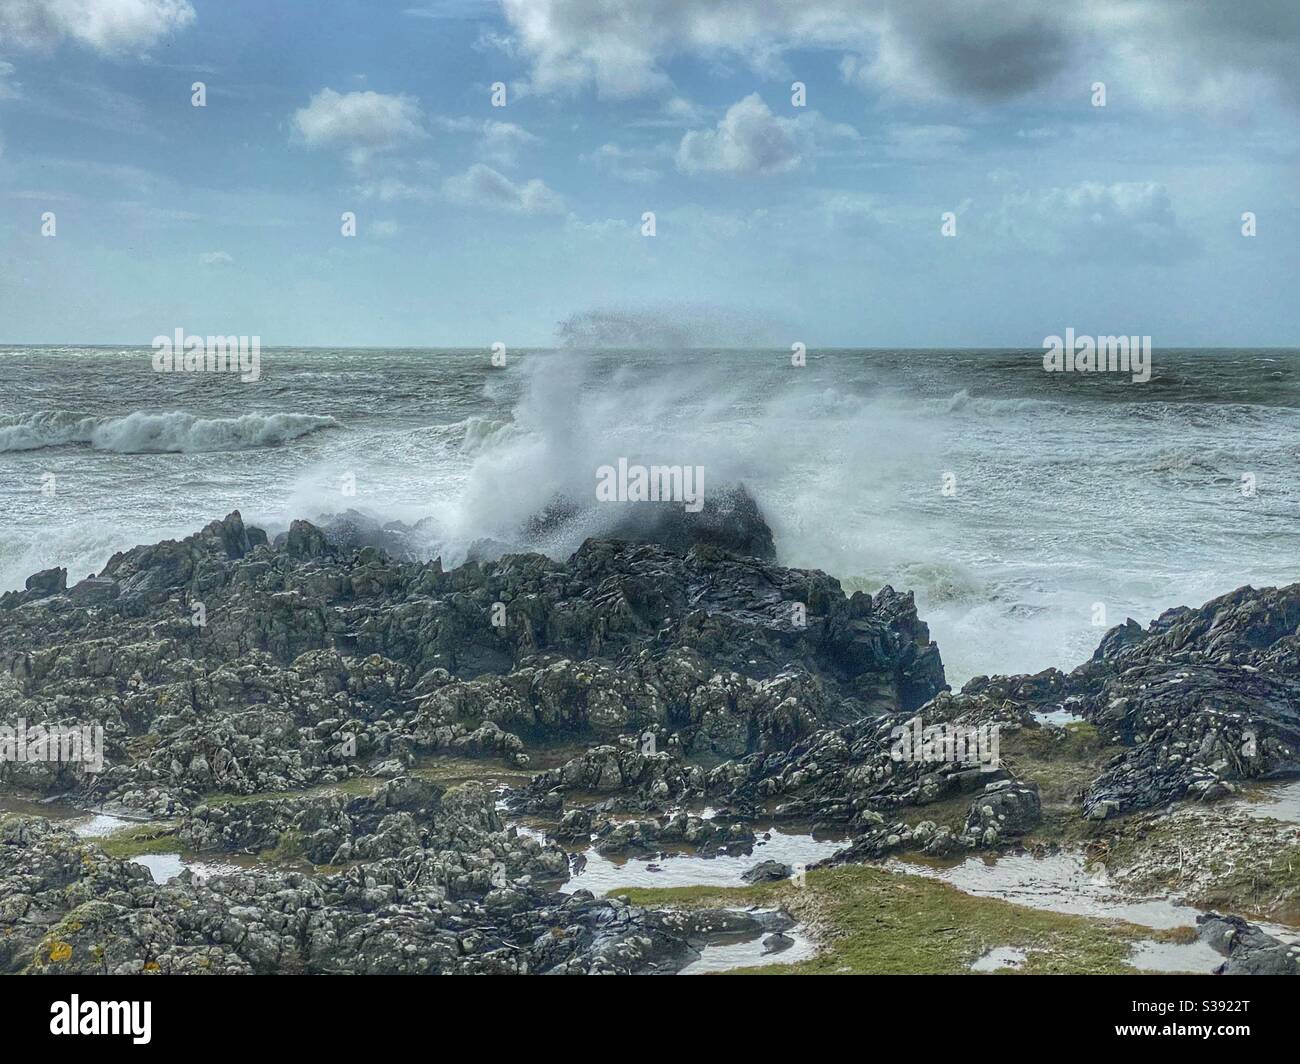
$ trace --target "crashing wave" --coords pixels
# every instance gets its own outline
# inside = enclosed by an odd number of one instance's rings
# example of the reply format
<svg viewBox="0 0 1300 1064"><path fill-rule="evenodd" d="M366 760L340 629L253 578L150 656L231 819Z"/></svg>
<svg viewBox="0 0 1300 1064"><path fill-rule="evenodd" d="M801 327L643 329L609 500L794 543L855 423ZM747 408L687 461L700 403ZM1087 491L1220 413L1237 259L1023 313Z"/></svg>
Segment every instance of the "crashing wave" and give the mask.
<svg viewBox="0 0 1300 1064"><path fill-rule="evenodd" d="M154 453L187 453L236 450L279 446L307 434L339 425L334 417L293 413L249 414L231 418L204 418L178 411L154 414L137 411L125 417L88 417L65 411L45 411L0 419L0 452L32 450L79 444L98 450L127 454Z"/></svg>

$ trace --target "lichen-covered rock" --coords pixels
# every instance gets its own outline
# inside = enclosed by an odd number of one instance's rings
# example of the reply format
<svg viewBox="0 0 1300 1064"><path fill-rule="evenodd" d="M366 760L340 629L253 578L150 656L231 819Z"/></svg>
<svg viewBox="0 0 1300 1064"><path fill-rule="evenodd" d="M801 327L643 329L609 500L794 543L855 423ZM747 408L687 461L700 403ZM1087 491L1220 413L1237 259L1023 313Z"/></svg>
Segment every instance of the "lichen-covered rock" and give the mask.
<svg viewBox="0 0 1300 1064"><path fill-rule="evenodd" d="M163 816L193 808L208 794L279 792L339 782L395 760L407 766L424 753L452 752L525 764L535 743L612 741L649 734L684 756L712 760L784 747L831 723L914 707L944 687L939 655L907 594L845 595L836 581L822 573L784 568L731 554L696 537L682 553L649 544L591 540L565 563L526 553L443 571L441 564L394 560L371 543L354 550L356 536L331 539L307 522L295 521L277 548L235 513L187 538L115 554L95 581L72 595L56 571L36 575L21 604L7 600L0 612L0 665L10 684L0 695L0 720L58 721L74 706L80 722L104 727L106 767L93 782L78 773L38 770L24 784L51 794L76 790Z"/></svg>
<svg viewBox="0 0 1300 1064"><path fill-rule="evenodd" d="M981 845L992 846L1025 834L1037 826L1041 819L1041 806L1037 784L1030 782L1008 779L989 783L971 805L968 815L964 834Z"/></svg>

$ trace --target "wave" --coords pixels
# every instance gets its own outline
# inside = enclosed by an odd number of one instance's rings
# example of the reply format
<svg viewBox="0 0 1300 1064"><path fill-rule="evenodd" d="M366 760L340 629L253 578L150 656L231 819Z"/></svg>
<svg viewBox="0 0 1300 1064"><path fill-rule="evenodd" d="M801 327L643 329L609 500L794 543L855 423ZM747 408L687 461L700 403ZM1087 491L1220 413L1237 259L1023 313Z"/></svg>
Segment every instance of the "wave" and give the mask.
<svg viewBox="0 0 1300 1064"><path fill-rule="evenodd" d="M163 453L189 453L275 447L316 431L340 426L334 417L292 413L248 414L232 418L205 418L178 411L154 414L137 411L124 417L90 417L66 411L45 411L0 419L0 452L36 450L78 444L94 449L124 454Z"/></svg>
<svg viewBox="0 0 1300 1064"><path fill-rule="evenodd" d="M996 416L1037 411L1055 411L1061 409L1061 404L1057 401L1025 397L1007 398L985 397L972 397L968 390L963 388L944 400L933 401L929 404L931 408L948 414L967 411L983 416Z"/></svg>

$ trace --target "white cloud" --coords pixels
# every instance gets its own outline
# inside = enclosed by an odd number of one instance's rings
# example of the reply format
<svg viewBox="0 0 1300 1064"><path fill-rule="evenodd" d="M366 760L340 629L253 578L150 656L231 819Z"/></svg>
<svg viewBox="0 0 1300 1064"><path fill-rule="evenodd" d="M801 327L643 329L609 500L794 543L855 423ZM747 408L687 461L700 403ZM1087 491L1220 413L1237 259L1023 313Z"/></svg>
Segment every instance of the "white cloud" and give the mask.
<svg viewBox="0 0 1300 1064"><path fill-rule="evenodd" d="M792 170L834 138L856 139L856 134L850 127L828 123L814 112L803 112L798 117L786 118L776 116L756 92L732 105L713 130L691 130L683 136L676 155L677 166L682 172L690 174L709 172L745 174L774 174Z"/></svg>
<svg viewBox="0 0 1300 1064"><path fill-rule="evenodd" d="M522 150L540 144L540 138L514 123L494 120L480 120L463 117L459 118L438 118L433 121L441 129L455 133L472 133L478 136L477 150L482 157L499 165L510 167L517 164L519 154Z"/></svg>
<svg viewBox="0 0 1300 1064"><path fill-rule="evenodd" d="M1006 193L997 221L1003 233L1014 242L1053 256L1112 257L1117 264L1137 259L1163 263L1183 257L1195 249L1196 242L1179 224L1168 189L1156 182L1123 182L1106 185L1095 182L1084 182L1076 185L1036 191L1017 190Z"/></svg>
<svg viewBox="0 0 1300 1064"><path fill-rule="evenodd" d="M501 165L512 166L516 165L519 152L540 142L538 137L514 123L495 121L486 121L478 148L484 157Z"/></svg>
<svg viewBox="0 0 1300 1064"><path fill-rule="evenodd" d="M625 148L613 142L602 145L593 152L583 155L579 161L595 166L621 180L642 183L653 181L661 175L657 165L666 154L671 155L671 147L657 148Z"/></svg>
<svg viewBox="0 0 1300 1064"><path fill-rule="evenodd" d="M422 127L422 113L418 104L412 97L380 94L373 91L362 91L343 94L324 88L307 106L296 111L293 117L294 128L308 146L314 148L333 148L344 150L355 165L361 166L375 153L390 150L406 142L419 139L427 135Z"/></svg>
<svg viewBox="0 0 1300 1064"><path fill-rule="evenodd" d="M234 261L233 257L228 253L224 251L216 251L200 254L200 260L201 264L212 267L218 267L232 265Z"/></svg>
<svg viewBox="0 0 1300 1064"><path fill-rule="evenodd" d="M675 96L665 102L662 109L665 122L687 125L695 124L702 119L703 115L702 109L692 101L685 97Z"/></svg>
<svg viewBox="0 0 1300 1064"><path fill-rule="evenodd" d="M372 223L368 228L368 232L377 237L383 239L387 239L396 235L401 231L401 227L393 220L384 219Z"/></svg>
<svg viewBox="0 0 1300 1064"><path fill-rule="evenodd" d="M563 212L564 206L561 197L537 178L519 185L486 165L474 164L462 175L447 178L443 183L443 193L451 201L467 206L480 207L523 214L550 214Z"/></svg>
<svg viewBox="0 0 1300 1064"><path fill-rule="evenodd" d="M107 55L120 55L147 50L168 36L190 25L195 20L195 12L189 0L3 0L0 4L0 40L27 49L47 51L68 40Z"/></svg>
<svg viewBox="0 0 1300 1064"><path fill-rule="evenodd" d="M569 90L591 82L602 97L621 98L668 90L672 83L664 68L667 61L682 55L710 58L737 57L764 73L784 72L784 56L801 49L826 49L868 58L882 52L882 63L869 65L881 79L917 83L950 81L957 89L969 88L994 95L1009 94L1055 73L1044 61L1056 53L1072 18L1065 4L1062 13L1031 0L762 0L719 0L706 4L667 0L640 0L635 4L608 5L607 0L502 0L503 11L524 55L532 61L534 83L539 91Z"/></svg>

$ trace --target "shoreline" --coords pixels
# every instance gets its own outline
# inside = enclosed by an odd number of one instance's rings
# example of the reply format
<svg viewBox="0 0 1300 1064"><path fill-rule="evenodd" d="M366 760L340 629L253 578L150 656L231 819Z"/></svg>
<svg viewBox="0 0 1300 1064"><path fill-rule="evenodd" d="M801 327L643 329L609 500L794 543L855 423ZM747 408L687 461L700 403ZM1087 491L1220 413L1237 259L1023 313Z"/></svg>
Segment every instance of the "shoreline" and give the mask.
<svg viewBox="0 0 1300 1064"><path fill-rule="evenodd" d="M6 841L0 881L53 865L83 884L72 898L12 919L3 966L10 971L467 971L677 971L771 938L771 971L869 970L887 947L925 970L1131 971L1134 964L1200 964L1214 947L1228 970L1296 970L1300 949L1266 932L1300 923L1300 828L1236 796L1251 779L1300 776L1291 661L1300 588L1240 589L1197 609L1170 609L1145 630L1130 622L1107 631L1094 657L1068 674L974 678L954 693L909 594L845 595L833 577L726 550L715 515L653 529L642 542L591 539L568 561L507 553L444 572L439 562L397 561L375 544L340 543L302 520L275 542L234 514L190 537L118 553L99 575L69 588L60 570L35 575L24 592L0 598L0 713L61 724L70 705L93 706L107 737L106 771L90 778L70 764L0 765L0 794L35 793L143 817L99 839L80 837L25 808L0 815ZM979 896L892 862L1039 861L1074 853L1107 869L1118 897L1181 897L1265 922L1229 935L1216 914L1163 930ZM1002 762L995 773L890 757L890 730L916 714L936 723L1002 729ZM859 940L862 912L900 900L968 912L959 950L936 954L901 933ZM712 885L583 889L581 876L597 857L636 861L647 881L707 874ZM797 823L846 840L837 851L765 861L765 842ZM254 949L233 948L179 913L246 906ZM162 916L170 944L114 930L140 905ZM299 897L308 925L277 929L266 899L287 890ZM366 946L374 929L393 926L414 949ZM791 968L779 958L802 934L817 947ZM758 511L725 535L762 542ZM1079 720L1062 728L1039 718L1066 710ZM1267 856L1294 836L1296 860ZM500 939L503 913L527 933ZM412 903L438 914L410 924ZM835 907L838 891L860 904Z"/></svg>

